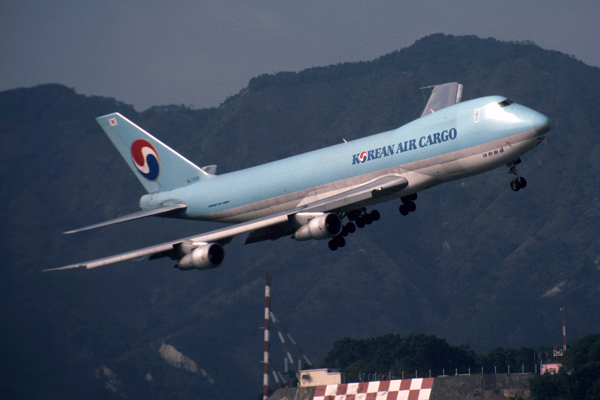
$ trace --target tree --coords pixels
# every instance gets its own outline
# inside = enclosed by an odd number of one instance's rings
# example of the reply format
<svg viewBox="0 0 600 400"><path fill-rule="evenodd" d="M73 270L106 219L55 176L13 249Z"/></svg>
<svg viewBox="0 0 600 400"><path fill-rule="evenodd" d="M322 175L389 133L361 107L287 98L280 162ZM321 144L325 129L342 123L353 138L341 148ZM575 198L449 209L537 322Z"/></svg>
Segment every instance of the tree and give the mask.
<svg viewBox="0 0 600 400"><path fill-rule="evenodd" d="M547 373L542 376L536 376L532 379L531 388L532 399L543 400L600 400L600 334L590 334L575 342L566 352L563 361L563 365L558 374L551 375Z"/></svg>
<svg viewBox="0 0 600 400"><path fill-rule="evenodd" d="M343 369L349 382L358 380L360 372L370 374L374 373L399 376L405 371L411 374L415 371L420 371L424 376L430 370L434 370L439 374L444 369L448 371L455 368L463 369L476 366L475 359L475 353L467 346L450 346L444 338L439 338L434 335L416 334L410 334L403 337L391 334L388 334L369 339L356 339L346 338L336 341L333 348L326 356L323 363L323 367Z"/></svg>

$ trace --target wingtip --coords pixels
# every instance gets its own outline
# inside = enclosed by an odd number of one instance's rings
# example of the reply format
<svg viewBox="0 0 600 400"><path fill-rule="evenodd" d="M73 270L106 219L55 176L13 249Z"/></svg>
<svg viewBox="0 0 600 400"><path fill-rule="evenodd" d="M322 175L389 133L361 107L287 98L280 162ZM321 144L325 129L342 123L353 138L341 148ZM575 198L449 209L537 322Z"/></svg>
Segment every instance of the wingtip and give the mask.
<svg viewBox="0 0 600 400"><path fill-rule="evenodd" d="M50 272L62 270L73 269L77 268L84 267L84 265L78 264L72 264L74 265L70 265L61 267L53 268L42 270L42 272Z"/></svg>

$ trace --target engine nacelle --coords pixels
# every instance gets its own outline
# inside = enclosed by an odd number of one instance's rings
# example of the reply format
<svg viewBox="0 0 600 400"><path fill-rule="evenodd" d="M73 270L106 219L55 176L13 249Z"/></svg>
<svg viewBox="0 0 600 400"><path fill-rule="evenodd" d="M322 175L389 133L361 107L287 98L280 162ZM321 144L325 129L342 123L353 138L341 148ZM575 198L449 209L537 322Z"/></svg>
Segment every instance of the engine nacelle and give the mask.
<svg viewBox="0 0 600 400"><path fill-rule="evenodd" d="M342 229L342 222L340 218L337 214L327 213L318 216L312 219L306 224L302 226L295 232L293 237L297 240L301 241L314 239L319 240L327 239L339 235Z"/></svg>
<svg viewBox="0 0 600 400"><path fill-rule="evenodd" d="M176 267L182 270L200 269L200 270L216 268L222 264L225 256L225 251L223 247L216 243L209 243L200 246L191 251L190 253L185 255L176 265Z"/></svg>

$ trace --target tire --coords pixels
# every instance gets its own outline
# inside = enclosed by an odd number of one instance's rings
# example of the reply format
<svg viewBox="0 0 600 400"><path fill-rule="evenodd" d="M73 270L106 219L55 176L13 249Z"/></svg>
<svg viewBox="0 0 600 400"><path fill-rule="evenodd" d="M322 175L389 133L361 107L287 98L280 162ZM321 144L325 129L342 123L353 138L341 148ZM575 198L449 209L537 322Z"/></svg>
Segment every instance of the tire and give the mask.
<svg viewBox="0 0 600 400"><path fill-rule="evenodd" d="M346 224L346 228L349 233L354 233L356 230L356 225L352 222L350 222Z"/></svg>
<svg viewBox="0 0 600 400"><path fill-rule="evenodd" d="M363 228L365 226L365 222L363 218L362 217L357 219L356 220L356 226L359 228Z"/></svg>
<svg viewBox="0 0 600 400"><path fill-rule="evenodd" d="M510 185L511 189L515 192L519 191L521 187L520 187L519 183L516 179L512 181L511 180Z"/></svg>
<svg viewBox="0 0 600 400"><path fill-rule="evenodd" d="M339 248L343 248L346 244L346 242L344 238L340 236L337 236L335 239L336 243Z"/></svg>
<svg viewBox="0 0 600 400"><path fill-rule="evenodd" d="M378 221L380 218L380 213L376 210L372 210L374 211L371 211L370 215L373 220L374 221Z"/></svg>
<svg viewBox="0 0 600 400"><path fill-rule="evenodd" d="M404 204L400 206L399 209L400 214L404 216L408 215L409 211L407 206Z"/></svg>
<svg viewBox="0 0 600 400"><path fill-rule="evenodd" d="M338 245L336 241L336 240L333 239L329 241L328 244L330 250L335 251L338 249Z"/></svg>
<svg viewBox="0 0 600 400"><path fill-rule="evenodd" d="M519 187L522 189L526 187L527 185L527 181L524 179L526 178L520 177L518 180Z"/></svg>
<svg viewBox="0 0 600 400"><path fill-rule="evenodd" d="M370 214L366 214L361 218L364 220L365 224L370 225L373 221L373 219Z"/></svg>
<svg viewBox="0 0 600 400"><path fill-rule="evenodd" d="M408 203L407 205L409 212L414 212L416 209L416 204L413 202Z"/></svg>

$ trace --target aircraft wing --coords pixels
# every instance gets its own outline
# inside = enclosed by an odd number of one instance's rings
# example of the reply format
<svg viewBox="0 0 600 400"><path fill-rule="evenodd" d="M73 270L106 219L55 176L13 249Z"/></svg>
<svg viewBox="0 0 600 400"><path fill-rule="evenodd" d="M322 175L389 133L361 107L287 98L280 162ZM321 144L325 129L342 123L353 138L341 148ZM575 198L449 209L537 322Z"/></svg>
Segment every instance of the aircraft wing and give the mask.
<svg viewBox="0 0 600 400"><path fill-rule="evenodd" d="M68 234L76 233L123 222L147 217L151 216L168 214L177 210L187 208L187 205L179 203L181 204L168 205L150 210L141 211L125 215L117 218L92 225L69 231L63 233Z"/></svg>
<svg viewBox="0 0 600 400"><path fill-rule="evenodd" d="M266 226L287 221L287 214L280 213L275 215L247 222L205 233L205 234L185 238L116 255L90 261L69 265L62 267L44 270L44 272L69 269L83 267L90 269L128 260L150 256L151 259L163 257L176 250L176 246L180 245L185 242L217 242L222 241L227 242L235 235L255 229L259 229Z"/></svg>
<svg viewBox="0 0 600 400"><path fill-rule="evenodd" d="M463 85L456 82L444 83L446 84L425 87L420 89L433 88L432 93L422 113L421 117L452 105L457 104L461 101L462 95Z"/></svg>
<svg viewBox="0 0 600 400"><path fill-rule="evenodd" d="M225 244L230 242L235 235L258 230L288 222L290 216L304 212L328 212L340 209L376 197L385 197L402 189L408 185L406 178L396 175L386 175L356 187L322 199L281 212L264 217L219 229L205 233L176 240L108 257L46 270L43 272L71 269L83 267L89 269L103 266L119 262L148 256L152 259L169 256L179 252L179 247L186 243L216 243Z"/></svg>

